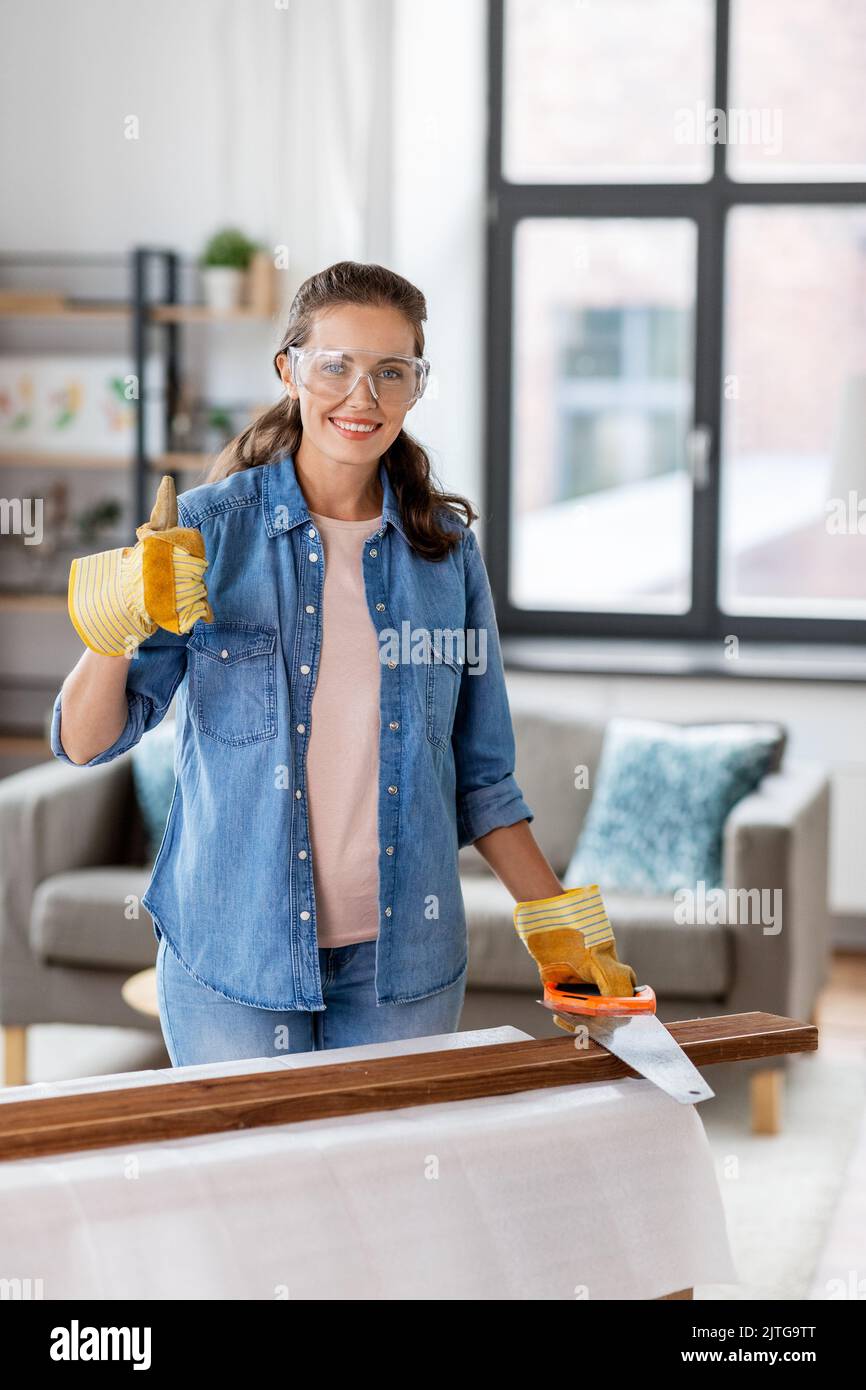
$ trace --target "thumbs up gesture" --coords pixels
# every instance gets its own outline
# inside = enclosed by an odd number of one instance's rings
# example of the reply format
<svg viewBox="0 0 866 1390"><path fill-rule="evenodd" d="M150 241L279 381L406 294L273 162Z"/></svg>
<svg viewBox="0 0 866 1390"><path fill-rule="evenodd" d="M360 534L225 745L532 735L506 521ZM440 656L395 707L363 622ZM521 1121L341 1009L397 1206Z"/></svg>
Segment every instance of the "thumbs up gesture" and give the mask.
<svg viewBox="0 0 866 1390"><path fill-rule="evenodd" d="M199 618L212 623L213 617L203 576L208 564L202 533L194 528L179 527L175 486L170 474L162 478L149 520L136 528L137 544L72 560L68 590L68 609L72 623L87 648L105 655L133 655L138 645L160 627L176 634L186 633Z"/></svg>

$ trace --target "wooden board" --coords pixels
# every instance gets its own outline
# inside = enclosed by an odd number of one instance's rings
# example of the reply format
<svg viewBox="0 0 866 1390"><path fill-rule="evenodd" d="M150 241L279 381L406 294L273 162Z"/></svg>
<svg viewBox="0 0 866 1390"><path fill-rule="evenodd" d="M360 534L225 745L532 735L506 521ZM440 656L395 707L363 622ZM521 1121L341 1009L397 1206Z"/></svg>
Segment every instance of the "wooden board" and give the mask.
<svg viewBox="0 0 866 1390"><path fill-rule="evenodd" d="M110 1146L168 1141L191 1136L577 1084L618 1079L637 1074L594 1042L577 1051L570 1036L380 1058L370 1060L165 1083L0 1104L0 1161ZM670 1023L667 1029L697 1066L816 1050L819 1040L816 1026L774 1015L755 1012Z"/></svg>

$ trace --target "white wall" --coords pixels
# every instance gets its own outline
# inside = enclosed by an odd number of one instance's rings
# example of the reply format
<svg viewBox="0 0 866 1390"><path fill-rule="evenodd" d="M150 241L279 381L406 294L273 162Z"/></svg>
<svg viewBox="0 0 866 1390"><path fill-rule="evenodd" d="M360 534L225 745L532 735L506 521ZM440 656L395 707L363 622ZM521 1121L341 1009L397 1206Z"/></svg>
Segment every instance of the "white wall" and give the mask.
<svg viewBox="0 0 866 1390"><path fill-rule="evenodd" d="M486 123L485 0L286 0L285 8L266 0L89 0L86 5L47 0L32 6L17 0L4 14L3 42L9 56L0 88L0 171L7 191L1 250L126 253L134 244L165 245L195 256L215 227L232 221L269 246L288 245L291 263L281 290L286 305L306 276L340 258L380 261L414 281L428 299L428 352L435 368L431 391L410 415L410 429L427 444L445 484L478 495L481 474L479 365L482 339L483 157ZM189 356L216 395L276 394L270 359L281 324L187 332ZM130 115L139 121L139 138L124 138Z"/></svg>

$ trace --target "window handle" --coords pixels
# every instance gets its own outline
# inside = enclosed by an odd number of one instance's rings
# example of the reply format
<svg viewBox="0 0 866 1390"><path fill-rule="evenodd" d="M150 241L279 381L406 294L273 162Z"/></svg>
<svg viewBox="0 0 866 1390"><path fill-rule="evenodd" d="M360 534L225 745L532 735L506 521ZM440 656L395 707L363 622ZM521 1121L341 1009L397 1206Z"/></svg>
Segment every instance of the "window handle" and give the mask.
<svg viewBox="0 0 866 1390"><path fill-rule="evenodd" d="M687 468L695 488L702 490L709 486L711 474L711 461L713 432L709 425L696 425L686 433L686 454Z"/></svg>

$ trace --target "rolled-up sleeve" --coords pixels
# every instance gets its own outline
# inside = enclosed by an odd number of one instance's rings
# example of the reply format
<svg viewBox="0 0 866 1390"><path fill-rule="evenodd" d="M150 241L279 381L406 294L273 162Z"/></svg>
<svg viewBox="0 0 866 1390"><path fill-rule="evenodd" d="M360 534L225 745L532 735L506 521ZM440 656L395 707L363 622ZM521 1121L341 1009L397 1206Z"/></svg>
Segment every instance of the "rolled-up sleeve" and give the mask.
<svg viewBox="0 0 866 1390"><path fill-rule="evenodd" d="M493 600L486 570L474 533L467 530L463 537L466 584L466 655L452 738L456 775L458 844L461 848L495 829L535 818L515 779L515 744Z"/></svg>
<svg viewBox="0 0 866 1390"><path fill-rule="evenodd" d="M51 750L57 758L74 766L89 767L108 762L134 747L145 733L161 722L186 671L188 634L178 636L158 627L156 632L138 647L136 656L130 660L126 688L128 710L126 723L114 743L85 763L74 763L64 750L60 737L62 717L62 688L57 694L53 708L50 735Z"/></svg>

